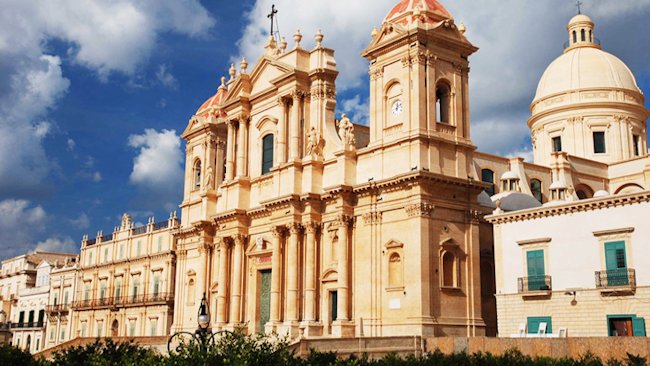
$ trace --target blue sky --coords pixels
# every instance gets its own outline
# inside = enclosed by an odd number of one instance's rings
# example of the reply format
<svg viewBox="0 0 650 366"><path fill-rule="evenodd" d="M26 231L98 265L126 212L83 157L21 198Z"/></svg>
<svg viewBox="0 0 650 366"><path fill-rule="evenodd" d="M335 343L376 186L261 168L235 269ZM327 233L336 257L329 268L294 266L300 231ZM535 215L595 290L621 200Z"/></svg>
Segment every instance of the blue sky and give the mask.
<svg viewBox="0 0 650 366"><path fill-rule="evenodd" d="M217 90L220 76L225 75L231 63L246 55L252 68L262 49L269 22L265 16L272 2L278 6L280 32L292 43L292 35L297 27L303 32L305 48L313 45L313 36L320 27L325 35L324 46L335 48L340 75L337 83L339 112L346 111L355 121L367 123L367 63L358 54L370 40L371 27L378 25L396 0L256 0L234 1L163 0L98 2L0 0L0 121L0 247L4 258L35 249L77 251L82 235L112 231L124 211L132 214L135 222L146 223L149 215L163 221L181 201L184 146L179 136L198 107ZM459 22L466 23L469 39L482 49L471 60L471 97L473 138L480 150L493 153L530 155L530 141L526 124L529 104L543 70L561 51L566 38L564 26L575 13L575 2L560 0L537 1L495 0L449 0L443 2ZM650 42L646 20L650 12L650 0L586 0L583 9L597 22L597 33L605 49L629 63L642 90L650 91Z"/></svg>

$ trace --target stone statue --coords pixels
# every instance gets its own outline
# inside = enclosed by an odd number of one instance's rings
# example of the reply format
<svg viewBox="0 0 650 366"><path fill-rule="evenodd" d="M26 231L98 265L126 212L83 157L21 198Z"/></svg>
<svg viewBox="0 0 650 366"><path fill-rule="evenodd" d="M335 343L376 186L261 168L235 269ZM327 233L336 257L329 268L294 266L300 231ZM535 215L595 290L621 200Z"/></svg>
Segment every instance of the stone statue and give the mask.
<svg viewBox="0 0 650 366"><path fill-rule="evenodd" d="M339 129L338 133L341 140L343 142L346 149L353 149L355 145L356 141L354 134L354 126L349 119L346 114L342 114L341 119L338 124Z"/></svg>
<svg viewBox="0 0 650 366"><path fill-rule="evenodd" d="M207 169L206 183L205 184L206 189L214 189L213 180L213 170L212 165L209 165Z"/></svg>
<svg viewBox="0 0 650 366"><path fill-rule="evenodd" d="M307 139L307 156L317 157L321 156L322 152L321 145L321 140L320 133L312 126L308 134Z"/></svg>

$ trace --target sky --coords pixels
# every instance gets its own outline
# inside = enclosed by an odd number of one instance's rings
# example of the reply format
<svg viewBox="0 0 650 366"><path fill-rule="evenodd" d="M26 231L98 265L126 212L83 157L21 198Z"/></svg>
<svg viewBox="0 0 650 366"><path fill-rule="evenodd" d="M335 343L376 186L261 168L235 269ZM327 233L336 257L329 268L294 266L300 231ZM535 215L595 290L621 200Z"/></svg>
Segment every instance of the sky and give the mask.
<svg viewBox="0 0 650 366"><path fill-rule="evenodd" d="M263 49L269 26L267 15L272 4L276 4L280 34L286 37L291 48L297 28L303 35L303 47L310 49L317 29L325 35L324 46L334 49L340 74L337 80L337 113L346 112L355 122L368 124L368 64L359 54L370 43L372 27L378 27L397 0L110 0L0 0L0 215L0 259L36 250L78 252L83 234L94 237L99 229L108 234L119 223L122 213L130 213L137 224L143 224L153 215L157 222L166 219L182 200L184 161L184 141L179 137L197 108L218 90L220 77L228 74L228 68L246 55L252 70ZM561 54L568 20L578 11L574 0L442 0L457 22L466 24L468 39L481 49L470 58L470 94L472 139L481 151L510 156L531 157L530 138L526 123L538 80L549 63ZM606 50L622 59L632 69L642 90L650 91L650 26L646 21L650 13L650 0L583 0L582 10L596 21L596 34Z"/></svg>

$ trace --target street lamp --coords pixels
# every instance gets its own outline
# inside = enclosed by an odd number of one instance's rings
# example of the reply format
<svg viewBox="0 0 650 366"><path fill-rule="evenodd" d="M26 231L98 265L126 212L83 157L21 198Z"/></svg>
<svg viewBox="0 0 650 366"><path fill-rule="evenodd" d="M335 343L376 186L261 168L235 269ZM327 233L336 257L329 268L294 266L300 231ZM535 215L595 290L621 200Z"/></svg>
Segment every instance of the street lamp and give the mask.
<svg viewBox="0 0 650 366"><path fill-rule="evenodd" d="M199 345L202 351L206 352L210 346L215 346L215 336L221 333L228 332L224 330L215 332L211 332L210 327L210 317L206 295L204 292L197 314L197 319L198 327L194 333L182 331L176 333L171 336L168 342L168 352L171 352L175 338L178 345L175 350L179 352L185 341L189 341L190 344L195 343Z"/></svg>

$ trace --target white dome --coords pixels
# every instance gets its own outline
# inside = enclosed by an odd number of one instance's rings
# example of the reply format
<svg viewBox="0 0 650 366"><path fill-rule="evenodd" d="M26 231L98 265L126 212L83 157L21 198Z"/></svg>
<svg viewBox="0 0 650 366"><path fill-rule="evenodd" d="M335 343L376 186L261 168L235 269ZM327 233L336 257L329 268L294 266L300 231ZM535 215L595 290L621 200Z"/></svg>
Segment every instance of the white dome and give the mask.
<svg viewBox="0 0 650 366"><path fill-rule="evenodd" d="M501 210L506 211L514 211L533 208L540 207L542 206L538 200L532 196L524 193L518 192L508 191L510 192L503 192L495 195L490 198ZM495 203L499 201L498 205Z"/></svg>
<svg viewBox="0 0 650 366"><path fill-rule="evenodd" d="M594 24L593 23L593 20L588 16L583 14L579 14L575 16L569 21L569 27L577 23L585 22Z"/></svg>
<svg viewBox="0 0 650 366"><path fill-rule="evenodd" d="M593 196L595 198L606 197L610 195L609 192L608 192L604 190L599 190L595 192Z"/></svg>
<svg viewBox="0 0 650 366"><path fill-rule="evenodd" d="M538 85L537 91L533 104L552 95L567 93L575 90L591 88L606 89L626 89L641 93L634 76L628 67L617 57L596 47L580 47L569 50L551 63L544 73Z"/></svg>
<svg viewBox="0 0 650 366"><path fill-rule="evenodd" d="M501 180L515 179L519 179L519 176L515 173L511 171L507 171L501 176Z"/></svg>
<svg viewBox="0 0 650 366"><path fill-rule="evenodd" d="M489 195L484 191L483 191L477 196L478 203L482 206L494 209L496 206Z"/></svg>

